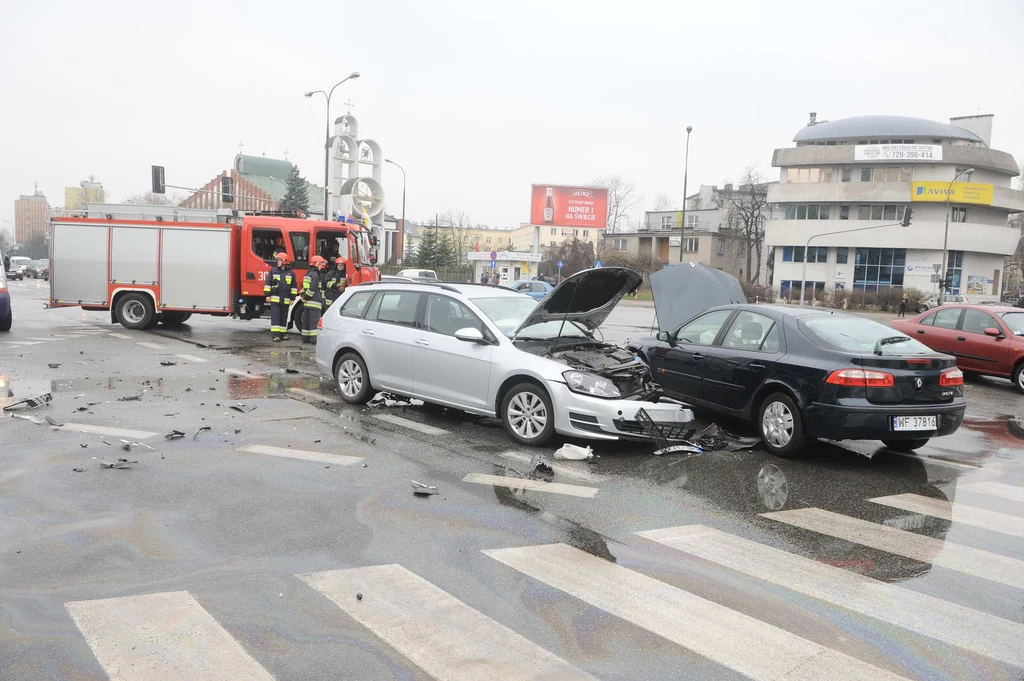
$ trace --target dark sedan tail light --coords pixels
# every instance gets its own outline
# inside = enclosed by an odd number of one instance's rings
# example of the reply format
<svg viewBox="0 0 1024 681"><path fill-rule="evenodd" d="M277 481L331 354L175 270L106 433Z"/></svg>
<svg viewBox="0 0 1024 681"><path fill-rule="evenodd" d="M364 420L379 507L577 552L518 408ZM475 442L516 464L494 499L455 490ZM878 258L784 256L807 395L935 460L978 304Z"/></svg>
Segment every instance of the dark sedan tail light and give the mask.
<svg viewBox="0 0 1024 681"><path fill-rule="evenodd" d="M953 369L943 372L940 376L940 386L949 387L964 385L964 375L962 371L958 369Z"/></svg>
<svg viewBox="0 0 1024 681"><path fill-rule="evenodd" d="M892 387L895 382L894 375L884 372L854 368L833 371L826 379L826 383L846 387Z"/></svg>

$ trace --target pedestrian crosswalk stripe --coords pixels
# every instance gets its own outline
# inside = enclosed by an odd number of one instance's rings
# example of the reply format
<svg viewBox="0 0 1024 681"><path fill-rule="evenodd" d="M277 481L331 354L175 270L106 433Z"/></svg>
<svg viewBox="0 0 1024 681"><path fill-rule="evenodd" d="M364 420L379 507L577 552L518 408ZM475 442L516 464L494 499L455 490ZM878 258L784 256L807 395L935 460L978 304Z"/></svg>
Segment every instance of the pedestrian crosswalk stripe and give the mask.
<svg viewBox="0 0 1024 681"><path fill-rule="evenodd" d="M701 525L693 525L639 532L639 536L751 576L853 611L920 633L946 643L1017 666L1024 666L1024 625L974 610L931 596L906 589Z"/></svg>
<svg viewBox="0 0 1024 681"><path fill-rule="evenodd" d="M326 463L332 463L340 465L350 465L360 462L363 458L338 454L283 448L261 445L249 445L239 449L238 451L251 453Z"/></svg>
<svg viewBox="0 0 1024 681"><path fill-rule="evenodd" d="M480 474L473 473L466 476L462 481L472 483L528 490L587 498L594 498L599 490L598 488L547 482L537 480Z"/></svg>
<svg viewBox="0 0 1024 681"><path fill-rule="evenodd" d="M332 601L346 613L430 675L442 681L485 681L594 680L592 676L455 598L436 586L399 565L391 564L307 574L297 576Z"/></svg>
<svg viewBox="0 0 1024 681"><path fill-rule="evenodd" d="M108 335L116 338L123 339L130 339L133 337L128 335L114 332L108 332Z"/></svg>
<svg viewBox="0 0 1024 681"><path fill-rule="evenodd" d="M967 574L1019 588L1024 588L1024 561L926 536L849 517L817 508L808 508L786 511L763 513L764 517L784 523L923 562L938 565Z"/></svg>
<svg viewBox="0 0 1024 681"><path fill-rule="evenodd" d="M380 414L374 416L374 418L396 425L429 435L443 435L449 431L415 421L394 415L388 414Z"/></svg>
<svg viewBox="0 0 1024 681"><path fill-rule="evenodd" d="M1024 502L1024 487L1017 486L991 481L986 481L956 486L958 490L962 491L987 495L1020 502Z"/></svg>
<svg viewBox="0 0 1024 681"><path fill-rule="evenodd" d="M59 428L62 430L93 434L132 438L140 440L154 437L160 433L97 425L89 424L70 423L66 422Z"/></svg>
<svg viewBox="0 0 1024 681"><path fill-rule="evenodd" d="M207 363L209 360L194 355L186 354L177 354L175 356L184 360L195 363Z"/></svg>
<svg viewBox="0 0 1024 681"><path fill-rule="evenodd" d="M337 403L339 399L331 395L314 391L294 387L289 389L289 392L317 400L333 403Z"/></svg>
<svg viewBox="0 0 1024 681"><path fill-rule="evenodd" d="M26 340L45 342L50 342L55 340L59 340L60 339L50 337L52 338L29 338Z"/></svg>
<svg viewBox="0 0 1024 681"><path fill-rule="evenodd" d="M983 529L1024 538L1024 518L958 503L951 503L944 499L936 499L913 494L901 494L869 499L871 502L912 512L931 516Z"/></svg>
<svg viewBox="0 0 1024 681"><path fill-rule="evenodd" d="M65 603L65 607L111 681L224 681L273 681L273 677L187 592L167 592L147 595Z"/></svg>
<svg viewBox="0 0 1024 681"><path fill-rule="evenodd" d="M857 659L802 638L794 634L650 577L563 544L484 550L485 554L514 569L755 680L812 679L880 681L904 678Z"/></svg>
<svg viewBox="0 0 1024 681"><path fill-rule="evenodd" d="M166 349L165 346L156 343L146 342L138 342L137 345L150 349L155 350L162 350Z"/></svg>
<svg viewBox="0 0 1024 681"><path fill-rule="evenodd" d="M548 464L557 475L589 482L602 482L606 480L606 477L567 465L549 462ZM512 451L499 453L500 457L515 461L524 464L530 464L534 458L529 455Z"/></svg>
<svg viewBox="0 0 1024 681"><path fill-rule="evenodd" d="M11 341L6 341L6 345L19 346L30 346L37 345L42 343L38 341L23 341L19 342Z"/></svg>

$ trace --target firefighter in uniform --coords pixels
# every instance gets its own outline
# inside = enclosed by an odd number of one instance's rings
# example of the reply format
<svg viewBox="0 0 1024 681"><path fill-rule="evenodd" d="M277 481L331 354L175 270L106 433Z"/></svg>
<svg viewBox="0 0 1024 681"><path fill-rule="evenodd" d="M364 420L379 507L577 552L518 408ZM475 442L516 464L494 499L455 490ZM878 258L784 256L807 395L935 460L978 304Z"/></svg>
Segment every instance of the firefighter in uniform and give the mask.
<svg viewBox="0 0 1024 681"><path fill-rule="evenodd" d="M271 269L264 287L264 293L270 305L271 317L271 334L273 342L279 342L287 339L287 317L292 300L297 296L297 292L295 275L289 264L289 256L282 250L275 255L278 264Z"/></svg>
<svg viewBox="0 0 1024 681"><path fill-rule="evenodd" d="M303 282L302 293L303 309L300 327L303 344L311 343L315 345L317 340L317 325L322 313L325 272L328 265L327 260L318 255L310 257L311 269L307 272Z"/></svg>
<svg viewBox="0 0 1024 681"><path fill-rule="evenodd" d="M329 307L344 292L347 285L346 272L346 261L342 256L335 259L336 268L327 273L324 283L324 292L326 299L326 305Z"/></svg>

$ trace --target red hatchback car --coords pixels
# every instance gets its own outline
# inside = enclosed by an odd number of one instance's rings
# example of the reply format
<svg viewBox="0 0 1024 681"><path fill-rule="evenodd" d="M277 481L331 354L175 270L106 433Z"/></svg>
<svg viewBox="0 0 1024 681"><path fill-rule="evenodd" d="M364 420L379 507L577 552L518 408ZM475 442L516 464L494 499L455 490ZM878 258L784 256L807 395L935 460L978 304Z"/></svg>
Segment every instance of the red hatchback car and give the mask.
<svg viewBox="0 0 1024 681"><path fill-rule="evenodd" d="M893 320L890 325L932 349L955 356L958 368L966 372L1009 378L1020 391L1024 393L1024 309L1005 306L981 305L943 305L908 319Z"/></svg>

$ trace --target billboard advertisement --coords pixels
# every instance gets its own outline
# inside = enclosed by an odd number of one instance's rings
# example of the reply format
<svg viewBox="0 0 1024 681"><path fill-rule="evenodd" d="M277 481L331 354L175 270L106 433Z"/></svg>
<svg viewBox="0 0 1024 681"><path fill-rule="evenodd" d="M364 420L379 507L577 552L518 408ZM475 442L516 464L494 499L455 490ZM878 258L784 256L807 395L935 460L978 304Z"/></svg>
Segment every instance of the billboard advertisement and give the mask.
<svg viewBox="0 0 1024 681"><path fill-rule="evenodd" d="M608 193L606 188L533 184L532 188L531 207L531 223L535 225L545 225L571 227L605 228L607 220Z"/></svg>
<svg viewBox="0 0 1024 681"><path fill-rule="evenodd" d="M854 150L855 156L855 161L942 161L942 145L912 144L876 144L874 145L857 145Z"/></svg>
<svg viewBox="0 0 1024 681"><path fill-rule="evenodd" d="M911 200L915 202L946 202L948 197L951 203L987 205L992 205L993 200L994 186L990 184L968 183L951 183L940 181L916 181L912 183Z"/></svg>

